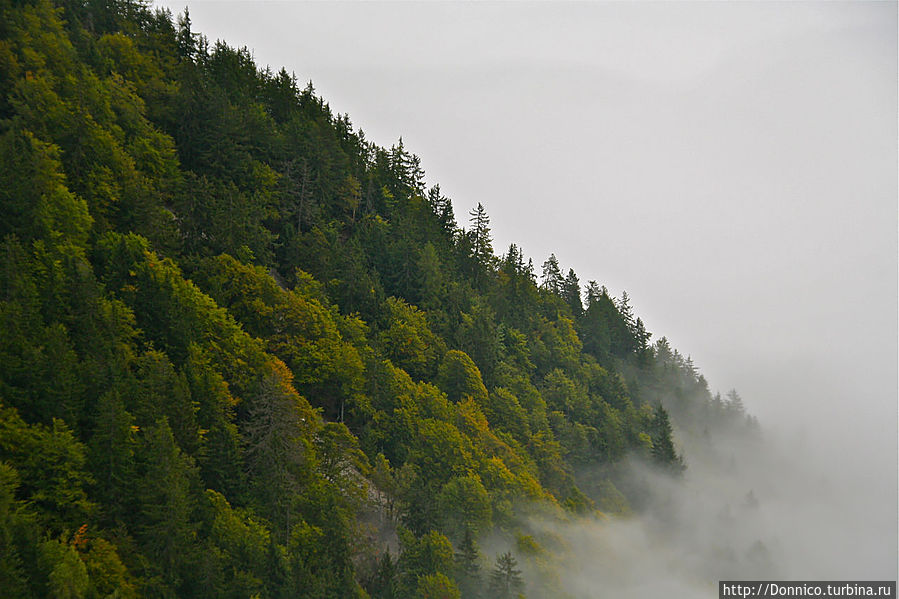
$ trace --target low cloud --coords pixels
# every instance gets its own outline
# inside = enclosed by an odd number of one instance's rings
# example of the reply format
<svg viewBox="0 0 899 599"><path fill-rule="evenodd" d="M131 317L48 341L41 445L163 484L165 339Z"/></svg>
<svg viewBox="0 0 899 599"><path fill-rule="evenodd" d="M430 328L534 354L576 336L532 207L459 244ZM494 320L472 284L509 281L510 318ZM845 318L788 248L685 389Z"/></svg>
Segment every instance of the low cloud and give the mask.
<svg viewBox="0 0 899 599"><path fill-rule="evenodd" d="M633 458L616 478L616 485L644 499L640 509L630 517L577 518L564 522L551 518L533 518L529 523L535 538L557 556L550 568L533 557L521 560L529 586L528 597L551 596L554 586L572 598L623 597L648 597L709 598L717 593L717 580L895 580L897 576L897 508L894 469L853 460L850 454L837 465L828 459L827 437L789 434L790 427L779 427L779 432L765 431L754 441L727 439L684 440L689 469L679 479L664 475ZM867 467L885 475L862 485L859 472Z"/></svg>

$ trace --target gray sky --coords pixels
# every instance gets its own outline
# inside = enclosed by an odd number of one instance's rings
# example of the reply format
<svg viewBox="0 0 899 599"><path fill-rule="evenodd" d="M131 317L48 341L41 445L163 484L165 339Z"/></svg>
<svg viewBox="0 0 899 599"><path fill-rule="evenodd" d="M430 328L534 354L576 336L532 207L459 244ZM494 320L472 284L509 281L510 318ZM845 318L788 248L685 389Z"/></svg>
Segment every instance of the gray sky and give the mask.
<svg viewBox="0 0 899 599"><path fill-rule="evenodd" d="M335 112L347 113L372 141L389 146L402 136L407 148L421 156L429 184L439 182L464 223L467 211L481 201L491 216L497 254L514 241L540 266L551 251L585 283L593 278L617 294L624 288L656 339L664 334L699 366L715 390L736 387L765 427L787 422L824 455L869 483L877 473L895 515L897 403L897 3L386 3L205 2L157 1L177 13L189 6L195 31L251 49L258 62L295 72L301 83L311 79Z"/></svg>

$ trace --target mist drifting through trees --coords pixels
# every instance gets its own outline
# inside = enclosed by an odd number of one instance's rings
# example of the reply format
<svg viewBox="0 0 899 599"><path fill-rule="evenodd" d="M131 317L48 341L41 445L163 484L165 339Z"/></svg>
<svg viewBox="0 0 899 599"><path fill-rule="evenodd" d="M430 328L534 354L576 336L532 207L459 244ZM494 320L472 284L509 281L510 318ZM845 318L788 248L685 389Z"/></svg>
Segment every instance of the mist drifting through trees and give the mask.
<svg viewBox="0 0 899 599"><path fill-rule="evenodd" d="M175 14L142 1L0 0L0 426L0 588L9 597L231 597L400 598L709 596L720 579L893 579L896 575L895 456L872 451L883 439L863 428L877 384L859 387L856 405L836 387L817 404L782 393L784 418L757 419L752 398L729 386L718 393L691 357L650 326L635 302L658 302L611 290L585 261L550 250L546 259L531 258L490 208L492 190L450 199L447 189L426 178L423 160L402 137L380 146L298 73L257 63L251 51L198 34L188 11ZM608 206L591 223L600 237L623 212ZM608 265L619 285L632 266L620 255ZM821 374L797 366L787 377L801 382ZM553 203L550 195L521 205L540 209Z"/></svg>

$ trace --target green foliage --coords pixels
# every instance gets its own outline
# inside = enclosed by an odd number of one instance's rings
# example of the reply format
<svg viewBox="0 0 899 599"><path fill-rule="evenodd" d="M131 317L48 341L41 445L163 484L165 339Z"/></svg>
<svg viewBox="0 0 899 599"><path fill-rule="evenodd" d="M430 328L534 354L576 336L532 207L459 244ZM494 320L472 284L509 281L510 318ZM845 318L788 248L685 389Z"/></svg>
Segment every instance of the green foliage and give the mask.
<svg viewBox="0 0 899 599"><path fill-rule="evenodd" d="M409 530L400 529L399 535L402 551L399 563L401 596L411 596L418 590L418 582L422 577L439 574L452 574L454 566L454 556L452 546L445 536L435 531L431 531L417 538Z"/></svg>
<svg viewBox="0 0 899 599"><path fill-rule="evenodd" d="M445 352L445 343L430 330L425 315L421 311L399 299L391 297L387 299L384 311L388 318L387 324L377 336L377 342L382 352L396 365L402 368L414 378L427 380L433 378L439 360Z"/></svg>
<svg viewBox="0 0 899 599"><path fill-rule="evenodd" d="M28 527L29 518L21 502L16 500L16 492L19 485L19 479L18 472L11 466L5 462L0 462L0 584L11 597L27 597L28 584L25 567L19 545L26 535L22 534L22 529Z"/></svg>
<svg viewBox="0 0 899 599"><path fill-rule="evenodd" d="M241 490L246 488L244 478L243 460L240 435L234 419L235 410L238 400L232 396L227 382L214 365L208 353L195 345L190 347L184 371L192 403L196 408L196 417L199 428L200 447L197 452L196 461L206 488L219 490L231 497L239 497Z"/></svg>
<svg viewBox="0 0 899 599"><path fill-rule="evenodd" d="M0 225L0 235L14 233L27 240L44 238L55 243L67 242L77 247L84 247L92 222L86 203L67 189L59 158L59 147L39 141L30 131L14 126L0 136L0 205L4 206L6 217Z"/></svg>
<svg viewBox="0 0 899 599"><path fill-rule="evenodd" d="M501 330L496 323L492 309L488 306L478 302L473 305L469 313L464 312L460 313L461 319L456 335L460 349L468 355L479 368L479 369L489 381L500 357L502 345Z"/></svg>
<svg viewBox="0 0 899 599"><path fill-rule="evenodd" d="M476 535L489 529L491 522L491 509L490 500L487 492L480 480L475 474L453 478L443 486L438 496L438 502L439 510L444 519L443 529L447 531L451 538L461 538L467 533Z"/></svg>
<svg viewBox="0 0 899 599"><path fill-rule="evenodd" d="M0 460L9 463L19 474L18 493L39 511L50 529L60 531L73 522L82 522L94 508L84 488L93 481L86 469L86 453L84 445L78 441L67 426L61 420L54 420L50 426L37 425L31 426L22 421L16 410L0 405Z"/></svg>
<svg viewBox="0 0 899 599"><path fill-rule="evenodd" d="M672 441L673 433L668 413L661 404L655 409L651 425L652 451L653 460L665 467L678 471L683 470L683 462L681 457L677 454Z"/></svg>
<svg viewBox="0 0 899 599"><path fill-rule="evenodd" d="M494 256L489 219L482 204L470 212L469 229L460 231L451 202L436 185L426 192L421 162L402 142L379 148L288 72L258 69L249 52L193 33L187 11L176 19L140 0L94 2L0 2L0 272L0 588L12 597L365 597L486 597L476 536L516 529L523 502L545 502L557 509L626 513L629 502L605 475L629 451L642 452L672 474L683 470L674 431L753 435L756 426L737 393L714 397L694 365L661 338L654 342L624 293L618 300L591 280L583 303L579 277L550 256L538 287L532 263L514 243L503 257ZM493 597L521 593L516 561L506 553L491 574ZM389 538L399 525L400 556L378 551L370 522Z"/></svg>
<svg viewBox="0 0 899 599"><path fill-rule="evenodd" d="M96 427L89 443L89 463L96 478L95 493L105 506L103 520L110 525L125 522L130 512L134 486L136 482L135 456L137 452L137 435L138 429L131 414L126 411L124 402L116 391L109 391L99 398L97 406Z"/></svg>
<svg viewBox="0 0 899 599"><path fill-rule="evenodd" d="M505 553L497 556L494 568L490 574L490 580L489 587L491 596L500 599L511 599L519 596L524 588L524 583L521 577L521 571L517 569L517 561L509 551Z"/></svg>
<svg viewBox="0 0 899 599"><path fill-rule="evenodd" d="M399 598L397 586L397 566L392 557L389 551L385 551L378 560L376 571L368 582L367 586L367 590L372 599L395 599Z"/></svg>
<svg viewBox="0 0 899 599"><path fill-rule="evenodd" d="M630 506L626 498L614 485L610 480L604 479L599 486L598 492L597 507L602 511L609 514L615 514L628 515L632 512Z"/></svg>
<svg viewBox="0 0 899 599"><path fill-rule="evenodd" d="M89 586L89 579L86 565L79 557L73 546L56 540L49 540L42 543L39 548L38 567L46 573L47 579L46 589L49 596L60 599L81 599L85 597Z"/></svg>
<svg viewBox="0 0 899 599"><path fill-rule="evenodd" d="M422 472L426 473L429 480L439 483L448 482L452 477L466 474L472 462L471 451L471 440L465 436L452 424L432 418L424 418L418 422L417 435L409 458L410 462L418 466Z"/></svg>
<svg viewBox="0 0 899 599"><path fill-rule="evenodd" d="M466 530L455 554L456 576L461 594L468 599L476 599L482 596L482 579L481 564L483 558L478 549L470 530Z"/></svg>
<svg viewBox="0 0 899 599"><path fill-rule="evenodd" d="M268 366L263 376L258 382L248 402L246 422L243 428L245 463L253 494L257 497L265 515L271 520L283 540L294 525L296 497L310 476L310 434L315 422L315 414L290 385L292 376L287 368L280 361L274 360Z"/></svg>
<svg viewBox="0 0 899 599"><path fill-rule="evenodd" d="M342 317L323 303L320 291L302 273L298 273L298 287L289 291L281 288L264 268L244 264L229 256L223 255L201 262L197 281L252 334L266 340L267 349L281 358L295 374L295 383L298 389L334 418L339 418L346 403L358 401L363 383L363 364L358 347L344 339L343 333L353 328L352 319ZM365 343L364 332L356 332L358 343Z"/></svg>
<svg viewBox="0 0 899 599"><path fill-rule="evenodd" d="M437 383L446 394L451 401L458 402L465 397L470 397L481 405L485 405L489 396L482 380L480 371L468 355L458 350L450 350L444 357L440 365L436 380Z"/></svg>
<svg viewBox="0 0 899 599"><path fill-rule="evenodd" d="M438 572L438 573L421 576L418 580L417 590L415 597L422 599L461 599L461 595L459 590L453 582L445 575Z"/></svg>
<svg viewBox="0 0 899 599"><path fill-rule="evenodd" d="M213 571L207 575L213 582L213 588L209 590L211 596L237 595L250 596L260 593L265 589L268 549L271 543L269 531L265 525L244 510L234 509L222 494L207 489L206 496L210 511L208 524L206 553L209 563L205 567Z"/></svg>
<svg viewBox="0 0 899 599"><path fill-rule="evenodd" d="M177 588L182 585L196 554L195 546L197 529L195 517L197 494L197 473L192 460L181 452L167 421L164 417L144 431L138 450L137 504L134 517L135 536L152 562L154 567L148 572L148 589Z"/></svg>
<svg viewBox="0 0 899 599"><path fill-rule="evenodd" d="M75 535L72 541L86 567L89 580L89 587L86 596L92 599L97 599L115 596L125 599L132 599L139 596L133 579L114 545L102 537L87 535L87 526L83 526Z"/></svg>

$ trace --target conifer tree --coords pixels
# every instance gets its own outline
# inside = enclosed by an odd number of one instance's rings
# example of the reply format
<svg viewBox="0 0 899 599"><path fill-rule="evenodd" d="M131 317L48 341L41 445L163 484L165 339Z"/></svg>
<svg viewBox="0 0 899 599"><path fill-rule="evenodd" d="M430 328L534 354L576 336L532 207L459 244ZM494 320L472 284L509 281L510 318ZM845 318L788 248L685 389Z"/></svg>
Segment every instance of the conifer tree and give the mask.
<svg viewBox="0 0 899 599"><path fill-rule="evenodd" d="M661 465L674 471L679 472L683 470L683 462L681 457L677 454L673 444L673 431L667 410L660 404L655 409L652 424L652 455L655 461Z"/></svg>
<svg viewBox="0 0 899 599"><path fill-rule="evenodd" d="M558 260L554 254L551 254L549 258L543 263L542 286L549 291L556 294L561 294L563 287L564 281Z"/></svg>
<svg viewBox="0 0 899 599"><path fill-rule="evenodd" d="M466 529L462 540L455 554L456 576L462 596L466 599L479 599L482 595L481 555L478 550L470 530Z"/></svg>
<svg viewBox="0 0 899 599"><path fill-rule="evenodd" d="M275 360L268 365L266 373L259 382L248 410L247 422L244 427L245 461L248 476L254 483L254 491L264 509L263 513L272 520L276 530L284 540L295 522L294 516L298 492L307 472L308 444L304 438L304 430L311 426L312 415L301 408L303 402L291 385L291 374L281 361Z"/></svg>
<svg viewBox="0 0 899 599"><path fill-rule="evenodd" d="M581 297L581 290L578 278L573 269L569 269L568 274L562 283L561 288L563 298L570 308L572 315L575 319L580 318L583 311L583 307Z"/></svg>
<svg viewBox="0 0 899 599"><path fill-rule="evenodd" d="M603 292L603 291L597 283L596 281L592 280L587 283L588 285L586 290L587 308L588 309L596 304L599 300Z"/></svg>
<svg viewBox="0 0 899 599"><path fill-rule="evenodd" d="M632 334L635 326L635 320L633 310L630 304L629 296L626 291L622 291L621 298L616 302L616 306L628 329Z"/></svg>
<svg viewBox="0 0 899 599"><path fill-rule="evenodd" d="M731 389L726 395L726 399L725 406L728 411L739 416L745 415L745 408L742 399L736 389Z"/></svg>
<svg viewBox="0 0 899 599"><path fill-rule="evenodd" d="M108 524L118 524L127 521L130 503L134 496L135 471L134 456L136 446L135 439L135 428L131 415L125 410L123 402L117 391L110 391L99 398L96 410L96 427L89 446L89 458L95 477L97 493L106 507L104 518Z"/></svg>
<svg viewBox="0 0 899 599"><path fill-rule="evenodd" d="M495 566L490 576L490 585L489 583L490 596L497 599L513 599L519 596L522 592L524 588L524 583L521 577L521 571L516 568L517 564L517 560L512 556L511 552L507 552L497 557Z"/></svg>
<svg viewBox="0 0 899 599"><path fill-rule="evenodd" d="M469 212L472 227L471 231L473 238L473 255L482 267L488 267L493 254L492 245L492 239L490 233L489 224L490 220L483 205L479 202L476 209Z"/></svg>
<svg viewBox="0 0 899 599"><path fill-rule="evenodd" d="M397 569L396 563L391 557L389 550L385 550L379 559L377 568L368 585L369 596L373 599L398 599Z"/></svg>
<svg viewBox="0 0 899 599"><path fill-rule="evenodd" d="M139 509L136 528L139 539L159 569L166 587L173 590L180 585L190 563L197 525L193 517L196 504L197 475L193 462L177 447L172 431L163 417L145 432L139 455L143 468L138 485Z"/></svg>
<svg viewBox="0 0 899 599"><path fill-rule="evenodd" d="M647 365L651 355L648 342L652 335L646 330L641 318L637 317L634 328L634 336L636 344L636 350L638 361L642 366Z"/></svg>
<svg viewBox="0 0 899 599"><path fill-rule="evenodd" d="M451 200L442 194L439 184L432 187L428 192L427 199L432 211L436 216L443 231L451 235L455 231L457 224L455 218Z"/></svg>

